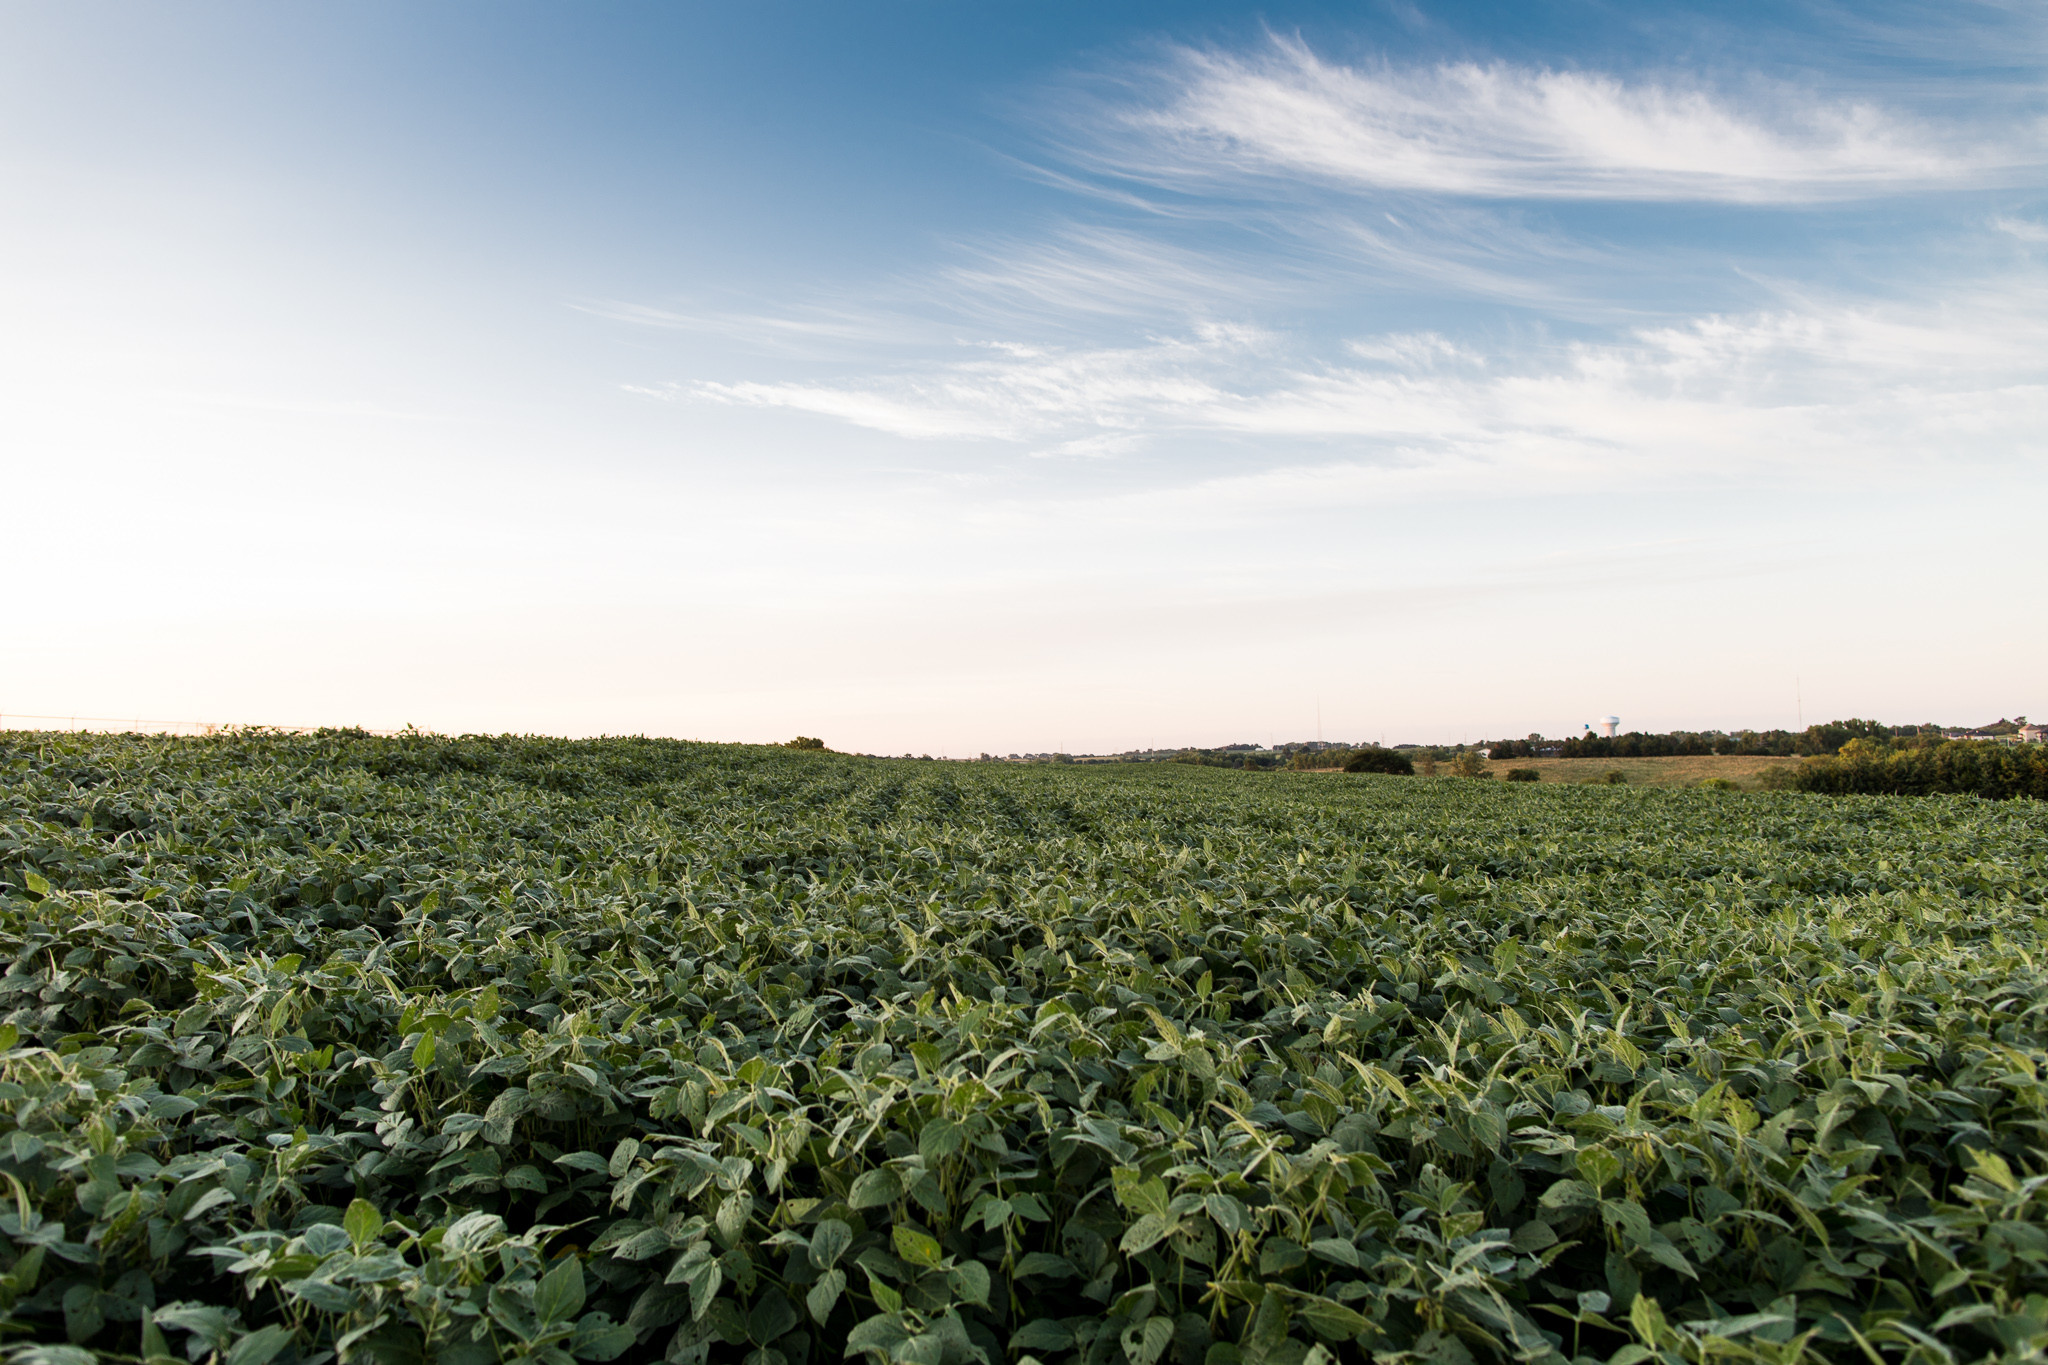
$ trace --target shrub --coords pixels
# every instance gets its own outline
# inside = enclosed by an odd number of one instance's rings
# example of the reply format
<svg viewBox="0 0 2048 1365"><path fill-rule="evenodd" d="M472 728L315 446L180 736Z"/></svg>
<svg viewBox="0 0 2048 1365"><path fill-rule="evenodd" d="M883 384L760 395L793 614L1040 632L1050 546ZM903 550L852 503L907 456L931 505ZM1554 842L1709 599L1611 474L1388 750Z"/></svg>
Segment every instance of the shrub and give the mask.
<svg viewBox="0 0 2048 1365"><path fill-rule="evenodd" d="M1505 780L1512 782L1536 782L1540 780L1540 773L1536 769L1524 767L1518 767L1507 770Z"/></svg>
<svg viewBox="0 0 2048 1365"><path fill-rule="evenodd" d="M1759 785L1765 790L1777 791L1799 789L1800 785L1800 767L1790 764L1780 764L1762 770L1758 775Z"/></svg>
<svg viewBox="0 0 2048 1365"><path fill-rule="evenodd" d="M1837 756L1811 759L1790 774L1787 785L1799 790L1838 794L1879 794L1896 795L1969 794L1991 799L2022 797L2048 799L2048 750L2038 746L2017 747L1983 742L1951 741L1919 748L1899 749L1861 738L1848 741Z"/></svg>
<svg viewBox="0 0 2048 1365"><path fill-rule="evenodd" d="M1590 776L1582 780L1582 785L1625 785L1628 781L1626 773L1620 770L1610 770L1602 774L1595 776Z"/></svg>
<svg viewBox="0 0 2048 1365"><path fill-rule="evenodd" d="M1465 750L1453 755L1449 765L1449 770L1453 776L1465 778L1475 778L1486 774L1486 760L1475 751Z"/></svg>
<svg viewBox="0 0 2048 1365"><path fill-rule="evenodd" d="M1404 754L1374 746L1369 746L1352 752L1341 765L1342 771L1349 773L1376 773L1400 775L1413 775L1415 770L1412 760Z"/></svg>
<svg viewBox="0 0 2048 1365"><path fill-rule="evenodd" d="M1729 779L1718 777L1712 777L1703 780L1696 785L1703 789L1725 791L1731 791L1740 790L1739 785Z"/></svg>
<svg viewBox="0 0 2048 1365"><path fill-rule="evenodd" d="M798 750L824 751L827 747L820 738L800 736L785 742L780 747Z"/></svg>

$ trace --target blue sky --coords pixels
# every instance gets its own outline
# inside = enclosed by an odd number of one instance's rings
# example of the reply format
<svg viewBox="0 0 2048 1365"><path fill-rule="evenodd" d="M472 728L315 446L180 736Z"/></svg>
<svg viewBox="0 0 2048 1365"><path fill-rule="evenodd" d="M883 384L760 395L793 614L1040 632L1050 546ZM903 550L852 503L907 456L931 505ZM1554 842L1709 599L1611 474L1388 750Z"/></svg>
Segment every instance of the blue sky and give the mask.
<svg viewBox="0 0 2048 1365"><path fill-rule="evenodd" d="M0 5L0 464L18 575L0 662L0 713L764 738L819 733L840 748L961 754L1300 738L1438 739L1570 730L1610 710L1642 728L1772 726L1847 714L1971 721L2047 707L2039 616L2048 420L2048 17L2035 5L929 5Z"/></svg>

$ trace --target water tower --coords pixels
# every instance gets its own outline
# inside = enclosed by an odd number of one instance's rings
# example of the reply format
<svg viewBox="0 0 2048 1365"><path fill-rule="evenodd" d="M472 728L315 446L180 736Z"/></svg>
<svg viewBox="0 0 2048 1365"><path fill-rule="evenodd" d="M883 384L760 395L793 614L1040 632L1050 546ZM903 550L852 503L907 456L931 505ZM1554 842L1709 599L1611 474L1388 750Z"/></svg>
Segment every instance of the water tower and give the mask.
<svg viewBox="0 0 2048 1365"><path fill-rule="evenodd" d="M1611 739L1616 736L1620 722L1620 717L1609 715L1600 720L1599 724L1603 736Z"/></svg>

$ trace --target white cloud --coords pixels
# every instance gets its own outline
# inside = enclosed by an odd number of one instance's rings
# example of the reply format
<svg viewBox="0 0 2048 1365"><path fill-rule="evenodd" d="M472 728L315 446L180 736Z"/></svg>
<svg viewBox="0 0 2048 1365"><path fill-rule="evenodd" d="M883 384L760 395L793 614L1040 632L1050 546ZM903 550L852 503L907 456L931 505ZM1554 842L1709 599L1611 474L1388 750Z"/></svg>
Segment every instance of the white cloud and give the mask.
<svg viewBox="0 0 2048 1365"><path fill-rule="evenodd" d="M1278 40L1257 56L1185 51L1163 75L1157 99L1110 111L1110 130L1081 154L1102 167L1165 183L1250 175L1312 180L1346 187L1471 196L1757 202L1814 200L1960 182L1981 182L2043 161L2038 132L2019 148L1976 145L1914 118L1858 101L1830 101L1783 90L1734 95L1679 83L1634 82L1601 73L1468 63L1412 68L1347 66L1324 61L1298 41Z"/></svg>
<svg viewBox="0 0 2048 1365"><path fill-rule="evenodd" d="M1434 332L1394 334L1347 342L1345 350L1361 359L1406 367L1431 367L1446 363L1484 363L1484 358Z"/></svg>
<svg viewBox="0 0 2048 1365"><path fill-rule="evenodd" d="M1992 226L1997 230L2026 242L2048 242L2048 225L2029 220L2005 216L1992 219Z"/></svg>
<svg viewBox="0 0 2048 1365"><path fill-rule="evenodd" d="M784 408L840 418L856 425L911 438L957 437L1025 441L1054 436L1074 427L1115 432L1171 423L1176 413L1207 411L1228 398L1202 371L1214 372L1225 359L1251 354L1267 342L1255 329L1210 326L1189 337L1161 339L1140 347L1063 350L1005 347L998 358L962 361L903 376L838 387L796 383L701 383L692 390L699 398L728 404Z"/></svg>
<svg viewBox="0 0 2048 1365"><path fill-rule="evenodd" d="M1846 477L1954 463L2038 458L2048 447L2048 287L2025 276L1914 307L1820 304L1639 329L1613 340L1489 352L1429 331L1353 339L1339 362L1307 363L1278 336L1220 326L1123 349L1022 348L844 384L702 384L689 391L701 399L809 412L908 437L994 440L1034 446L1036 454L1115 455L1165 435L1249 440L1296 472L1274 486L1289 497L1287 479L1449 494L1549 487L1834 471Z"/></svg>
<svg viewBox="0 0 2048 1365"><path fill-rule="evenodd" d="M939 270L932 293L935 300L985 311L1049 315L1063 322L1107 316L1123 317L1206 311L1219 305L1274 301L1283 294L1306 292L1305 273L1281 261L1263 260L1258 271L1245 270L1245 263L1172 245L1153 235L1072 223L1039 240L982 242L966 246L966 260Z"/></svg>
<svg viewBox="0 0 2048 1365"><path fill-rule="evenodd" d="M1105 433L1071 439L1032 453L1041 458L1076 457L1087 458L1106 458L1132 453L1147 444L1150 438L1143 433L1110 434Z"/></svg>

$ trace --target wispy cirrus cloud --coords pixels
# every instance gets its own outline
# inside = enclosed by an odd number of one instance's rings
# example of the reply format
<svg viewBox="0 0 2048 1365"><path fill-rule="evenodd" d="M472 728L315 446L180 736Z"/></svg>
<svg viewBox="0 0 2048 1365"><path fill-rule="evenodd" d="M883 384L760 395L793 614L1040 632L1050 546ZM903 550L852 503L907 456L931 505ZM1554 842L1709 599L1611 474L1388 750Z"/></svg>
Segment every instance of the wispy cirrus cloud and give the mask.
<svg viewBox="0 0 2048 1365"><path fill-rule="evenodd" d="M1854 99L1830 99L1787 89L1752 88L1738 95L1684 82L1493 63L1343 65L1325 60L1299 41L1281 38L1254 54L1182 50L1129 100L1092 111L1093 133L1073 140L1077 160L1136 179L1189 188L1249 177L1395 192L1499 198L1762 202L1815 201L1958 183L1989 184L2044 164L2040 121L1992 137Z"/></svg>
<svg viewBox="0 0 2048 1365"><path fill-rule="evenodd" d="M1873 475L1972 454L1991 461L2048 454L2048 286L2028 275L1914 306L1821 304L1636 329L1614 340L1491 352L1426 331L1355 338L1337 362L1307 360L1274 333L1216 327L1125 348L1010 348L897 373L834 383L705 383L674 391L679 398L807 412L906 437L1002 442L1046 454L1119 454L1151 438L1200 436L1257 441L1269 461L1323 461L1355 484L1358 470L1394 471L1402 484L1481 489L1565 479L1663 480L1801 468Z"/></svg>
<svg viewBox="0 0 2048 1365"><path fill-rule="evenodd" d="M1270 342L1256 329L1208 326L1187 337L1162 338L1137 347L1056 349L1011 345L979 348L997 353L844 385L746 382L694 384L687 392L695 398L734 405L781 408L838 418L860 426L905 437L991 439L1018 442L1130 432L1172 424L1175 414L1207 411L1228 400L1216 379Z"/></svg>

